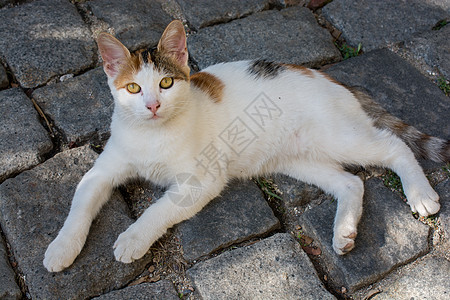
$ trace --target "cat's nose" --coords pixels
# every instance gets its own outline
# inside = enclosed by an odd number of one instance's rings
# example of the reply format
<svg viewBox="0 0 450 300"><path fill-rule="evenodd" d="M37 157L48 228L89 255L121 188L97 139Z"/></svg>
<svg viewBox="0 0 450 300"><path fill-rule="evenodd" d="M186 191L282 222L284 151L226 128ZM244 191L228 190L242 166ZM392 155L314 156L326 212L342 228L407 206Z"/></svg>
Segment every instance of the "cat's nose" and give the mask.
<svg viewBox="0 0 450 300"><path fill-rule="evenodd" d="M146 104L147 109L148 109L154 114L156 113L160 106L160 102L158 101L152 103Z"/></svg>

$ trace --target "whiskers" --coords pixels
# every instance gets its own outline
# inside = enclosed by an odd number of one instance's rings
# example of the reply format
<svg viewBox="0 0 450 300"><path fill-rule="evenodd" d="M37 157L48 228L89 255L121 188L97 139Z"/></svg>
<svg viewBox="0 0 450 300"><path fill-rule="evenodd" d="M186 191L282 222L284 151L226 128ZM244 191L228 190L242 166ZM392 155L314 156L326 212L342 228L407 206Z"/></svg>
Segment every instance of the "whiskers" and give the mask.
<svg viewBox="0 0 450 300"><path fill-rule="evenodd" d="M144 112L130 111L126 110L122 110L119 112L117 112L121 120L130 127L139 127L143 125L148 122L150 118L148 113Z"/></svg>
<svg viewBox="0 0 450 300"><path fill-rule="evenodd" d="M170 111L168 118L172 119L177 117L178 116L186 110L187 101L175 101L175 102L167 104L164 110L166 111Z"/></svg>

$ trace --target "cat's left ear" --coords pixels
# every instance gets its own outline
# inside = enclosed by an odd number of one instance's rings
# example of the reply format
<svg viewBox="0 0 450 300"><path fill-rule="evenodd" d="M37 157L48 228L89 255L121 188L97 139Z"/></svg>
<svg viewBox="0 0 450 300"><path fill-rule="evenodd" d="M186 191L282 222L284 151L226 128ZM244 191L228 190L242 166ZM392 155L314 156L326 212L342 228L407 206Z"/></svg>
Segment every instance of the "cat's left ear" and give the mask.
<svg viewBox="0 0 450 300"><path fill-rule="evenodd" d="M173 20L167 27L162 35L157 48L161 53L167 53L175 58L178 63L182 66L187 66L188 58L188 54L186 40L186 35L183 24L178 20Z"/></svg>

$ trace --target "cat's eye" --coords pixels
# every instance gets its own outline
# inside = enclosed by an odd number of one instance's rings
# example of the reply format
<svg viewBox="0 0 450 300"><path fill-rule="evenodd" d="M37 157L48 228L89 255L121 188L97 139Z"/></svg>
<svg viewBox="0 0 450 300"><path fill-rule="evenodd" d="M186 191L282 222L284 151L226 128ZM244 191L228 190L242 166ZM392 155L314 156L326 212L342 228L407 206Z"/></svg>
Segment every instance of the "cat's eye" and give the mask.
<svg viewBox="0 0 450 300"><path fill-rule="evenodd" d="M168 89L168 88L172 87L174 81L172 77L164 77L160 82L160 87L164 89Z"/></svg>
<svg viewBox="0 0 450 300"><path fill-rule="evenodd" d="M133 94L139 93L141 91L141 87L138 84L134 83L128 83L126 87L127 91Z"/></svg>

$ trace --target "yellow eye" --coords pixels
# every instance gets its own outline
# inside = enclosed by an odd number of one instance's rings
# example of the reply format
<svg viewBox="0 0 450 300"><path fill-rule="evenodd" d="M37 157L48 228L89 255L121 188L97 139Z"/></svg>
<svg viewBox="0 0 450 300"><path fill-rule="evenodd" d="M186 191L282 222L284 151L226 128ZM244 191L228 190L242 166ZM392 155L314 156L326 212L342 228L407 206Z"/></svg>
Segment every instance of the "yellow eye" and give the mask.
<svg viewBox="0 0 450 300"><path fill-rule="evenodd" d="M164 89L168 89L168 88L172 87L173 83L173 78L169 77L165 77L161 80L160 85L160 87Z"/></svg>
<svg viewBox="0 0 450 300"><path fill-rule="evenodd" d="M126 87L127 91L133 94L139 93L141 91L141 87L138 84L134 83L128 83Z"/></svg>

